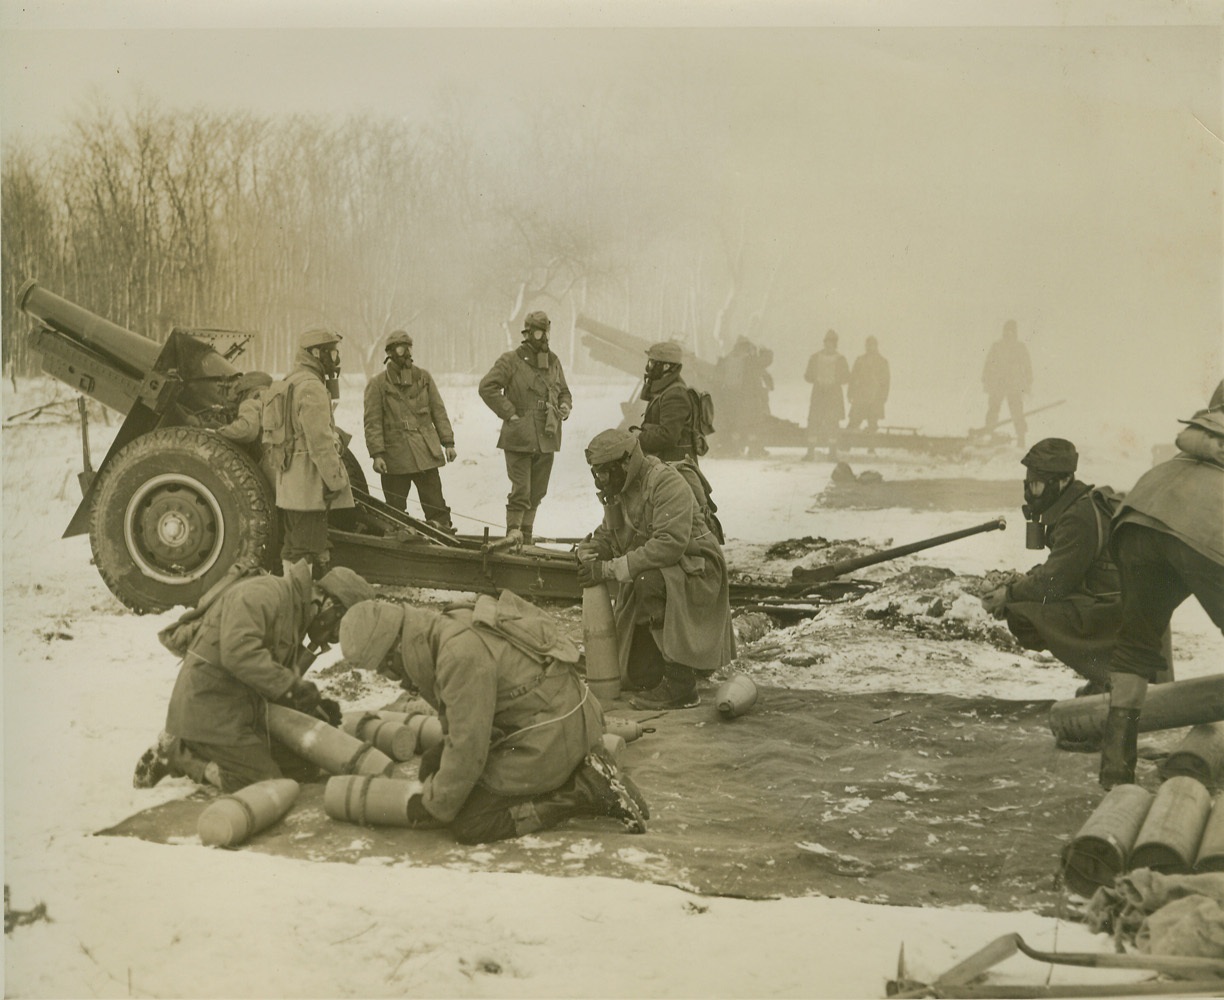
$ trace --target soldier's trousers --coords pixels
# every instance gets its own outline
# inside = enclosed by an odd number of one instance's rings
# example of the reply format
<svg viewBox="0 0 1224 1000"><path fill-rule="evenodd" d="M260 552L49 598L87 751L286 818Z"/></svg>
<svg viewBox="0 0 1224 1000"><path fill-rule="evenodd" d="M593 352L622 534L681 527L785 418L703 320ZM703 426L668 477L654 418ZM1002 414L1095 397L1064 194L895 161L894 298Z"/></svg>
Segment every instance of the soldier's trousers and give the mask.
<svg viewBox="0 0 1224 1000"><path fill-rule="evenodd" d="M997 423L1002 404L1005 398L1008 405L1009 416L1012 420L1017 439L1023 439L1027 429L1023 408L1023 396L1019 391L1004 393L989 393L988 398L988 408L985 423L987 430L993 429Z"/></svg>
<svg viewBox="0 0 1224 1000"><path fill-rule="evenodd" d="M419 499L426 519L449 524L449 509L444 498L439 471L436 467L416 473L386 474L380 475L386 504L406 512L408 498L412 485L416 486Z"/></svg>
<svg viewBox="0 0 1224 1000"><path fill-rule="evenodd" d="M281 559L292 563L308 557L315 566L327 563L329 547L327 510L309 511L282 510L283 537L281 551Z"/></svg>
<svg viewBox="0 0 1224 1000"><path fill-rule="evenodd" d="M318 768L277 743L262 742L235 746L182 740L181 745L189 757L194 757L203 765L215 762L220 773L222 791L228 794L254 783L287 776L300 780L311 780L320 773ZM174 761L192 779L203 783L202 775L193 773L189 760Z"/></svg>
<svg viewBox="0 0 1224 1000"><path fill-rule="evenodd" d="M1176 608L1193 593L1216 626L1224 632L1224 568L1172 535L1140 524L1124 522L1115 529L1112 543L1121 577L1122 593L1122 622L1110 662L1110 671L1133 674L1153 680L1164 665L1162 653L1162 637Z"/></svg>
<svg viewBox="0 0 1224 1000"><path fill-rule="evenodd" d="M511 486L506 505L508 511L524 511L537 508L547 492L555 455L553 452L523 452L506 450L504 455Z"/></svg>

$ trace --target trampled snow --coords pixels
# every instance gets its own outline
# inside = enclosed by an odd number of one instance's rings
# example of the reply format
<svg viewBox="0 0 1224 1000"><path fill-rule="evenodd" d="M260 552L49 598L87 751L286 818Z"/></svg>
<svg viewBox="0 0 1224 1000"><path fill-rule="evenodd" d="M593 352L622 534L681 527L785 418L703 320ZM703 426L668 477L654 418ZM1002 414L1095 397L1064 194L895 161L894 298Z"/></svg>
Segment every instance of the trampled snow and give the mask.
<svg viewBox="0 0 1224 1000"><path fill-rule="evenodd" d="M824 896L760 901L702 897L676 887L587 876L561 878L482 871L480 849L468 852L466 869L413 867L411 854L354 865L204 848L192 841L168 846L93 834L138 811L193 791L184 778L145 791L131 788L132 766L161 726L177 666L154 636L171 615L134 616L109 593L91 564L88 538L60 539L79 498L80 439L72 422L7 421L3 434L5 878L15 913L46 904L46 919L15 927L5 940L6 996L121 996L280 997L401 996L882 996L903 944L910 977L927 982L998 935L1018 931L1034 948L1109 951L1110 942L1071 922L1025 913L882 906ZM738 667L770 683L836 690L903 690L1032 699L1069 697L1079 681L1049 658L1009 652L973 638L935 643L863 627L835 605L817 619L751 637ZM764 543L808 536L900 544L981 522L981 512L824 509L815 500L830 480L831 462L799 462L800 451L774 450L768 459L707 460L735 566L764 570ZM481 404L471 379L439 379L456 428L459 461L441 474L461 532L501 531L506 483L493 415ZM616 422L627 384L576 384L576 405L537 526L538 535L580 536L600 517L581 449L595 432ZM1014 506L1010 530L973 536L862 574L880 582L912 566L945 567L960 575L1031 566ZM1120 449L1125 430L1090 418L1062 425L1052 413L1032 431L1076 438L1088 479L1126 489L1150 462L1150 441ZM1018 452L1012 449L948 464L901 453L845 456L856 471L872 467L888 479L952 476L1018 480ZM1173 619L1179 678L1213 673L1224 660L1224 641L1191 601ZM42 379L4 387L4 415L11 416L67 391ZM359 435L353 450L371 473L360 437L360 382L347 379L338 421ZM579 860L614 843L573 822L566 829L570 855ZM974 629L990 627L974 600L948 590L945 612ZM1142 974L1056 969L1052 982L1127 982ZM998 968L1003 981L1046 982L1046 969L1019 957ZM900 614L921 614L923 606L892 584L860 600L891 601ZM802 386L782 386L775 395L775 412L800 421ZM649 865L649 835L614 842L623 858ZM95 466L119 426L91 424ZM1051 844L1051 873L1061 844ZM797 847L819 853L817 840Z"/></svg>

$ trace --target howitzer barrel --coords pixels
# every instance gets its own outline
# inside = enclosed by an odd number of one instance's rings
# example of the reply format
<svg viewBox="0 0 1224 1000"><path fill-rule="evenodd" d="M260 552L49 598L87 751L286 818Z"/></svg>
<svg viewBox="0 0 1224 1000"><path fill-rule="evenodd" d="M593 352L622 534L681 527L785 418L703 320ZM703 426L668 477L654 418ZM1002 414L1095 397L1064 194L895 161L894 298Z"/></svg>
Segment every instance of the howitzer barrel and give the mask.
<svg viewBox="0 0 1224 1000"><path fill-rule="evenodd" d="M888 561L922 550L980 533L1006 529L1006 521L1002 516L971 528L962 529L912 543L884 550L870 555L844 560L813 568L795 567L792 573L794 581L802 584L826 582L856 570Z"/></svg>
<svg viewBox="0 0 1224 1000"><path fill-rule="evenodd" d="M141 379L152 370L161 352L161 344L111 322L43 288L35 280L28 280L20 289L17 296L18 307L50 328L105 356L125 369L127 373Z"/></svg>

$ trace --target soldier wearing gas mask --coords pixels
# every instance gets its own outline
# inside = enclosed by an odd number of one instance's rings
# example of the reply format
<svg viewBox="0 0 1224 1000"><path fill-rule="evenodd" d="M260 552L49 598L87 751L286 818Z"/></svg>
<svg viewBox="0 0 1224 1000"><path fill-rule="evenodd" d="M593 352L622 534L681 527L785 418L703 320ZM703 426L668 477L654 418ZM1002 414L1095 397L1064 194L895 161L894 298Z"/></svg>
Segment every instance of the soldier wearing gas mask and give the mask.
<svg viewBox="0 0 1224 1000"><path fill-rule="evenodd" d="M1111 488L1087 485L1075 477L1079 456L1071 441L1049 437L1032 446L1021 461L1027 470L1024 485L1027 548L1050 550L1047 560L981 597L983 608L997 619L1005 619L1010 630L1024 648L1048 651L1089 681L1077 693L1084 695L1106 691L1110 651L1122 619L1119 575L1109 550L1111 517L1120 497Z"/></svg>
<svg viewBox="0 0 1224 1000"><path fill-rule="evenodd" d="M274 419L284 422L283 458L277 460L276 505L283 513L284 534L281 555L286 565L305 559L312 564L316 580L326 572L329 562L328 511L355 507L348 475L342 459L344 447L333 417L332 399L338 398L341 335L331 330L315 329L301 335L294 367L284 380L283 397L275 393L275 385L265 397L263 433L267 441ZM279 408L274 401L283 398Z"/></svg>
<svg viewBox="0 0 1224 1000"><path fill-rule="evenodd" d="M672 466L643 453L637 439L630 432L612 429L601 432L589 443L586 456L604 512L602 524L578 547L579 583L585 587L607 582L612 595L623 687L643 692L630 700L634 708L652 710L687 708L700 704L696 688L698 674L707 675L730 661L736 653L730 617L728 572L721 547L701 514L688 483Z"/></svg>
<svg viewBox="0 0 1224 1000"><path fill-rule="evenodd" d="M182 661L170 700L164 733L139 761L134 776L135 787L151 787L167 775L186 776L229 793L258 781L280 777L288 769L303 777L310 772L296 756L270 741L267 725L267 702L278 702L315 715L324 703L316 684L301 677L319 651L338 641L340 622L347 608L376 596L372 586L349 568L337 567L315 583L306 562L293 564L281 578L265 573L239 580L222 591L204 613ZM332 702L329 722L339 723L339 707Z"/></svg>
<svg viewBox="0 0 1224 1000"><path fill-rule="evenodd" d="M426 520L453 533L450 510L445 501L438 468L456 460L454 433L443 401L430 373L413 363L413 340L406 331L395 331L386 342L386 370L373 378L366 387L364 398L364 428L367 447L373 461L373 468L380 476L386 502L400 510L406 510L408 493L415 484Z"/></svg>
<svg viewBox="0 0 1224 1000"><path fill-rule="evenodd" d="M681 346L675 340L653 344L647 352L647 360L640 397L648 403L641 424L637 429L639 443L644 454L655 456L677 469L689 484L703 515L721 545L725 540L721 524L716 516L717 506L713 501L711 484L700 469L699 462L697 417L695 404L689 389L681 374L683 357Z"/></svg>
<svg viewBox="0 0 1224 1000"><path fill-rule="evenodd" d="M503 422L497 446L504 451L511 488L507 498L506 515L507 538L519 546L532 543L537 510L547 491L555 454L561 446L561 423L570 417L572 399L559 358L549 348L550 320L544 312L534 311L527 315L522 332L524 342L515 350L502 354L478 385L481 398Z"/></svg>

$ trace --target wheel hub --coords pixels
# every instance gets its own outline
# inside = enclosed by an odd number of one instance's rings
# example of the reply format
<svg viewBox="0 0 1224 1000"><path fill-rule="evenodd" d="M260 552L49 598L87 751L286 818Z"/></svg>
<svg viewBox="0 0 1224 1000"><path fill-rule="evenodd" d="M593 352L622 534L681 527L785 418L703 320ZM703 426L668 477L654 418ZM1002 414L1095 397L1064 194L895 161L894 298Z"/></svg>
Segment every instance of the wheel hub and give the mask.
<svg viewBox="0 0 1224 1000"><path fill-rule="evenodd" d="M126 509L125 534L130 553L145 573L164 582L183 583L203 576L217 561L224 538L224 522L217 500L210 490L197 480L181 475L163 475L147 481L133 496Z"/></svg>

